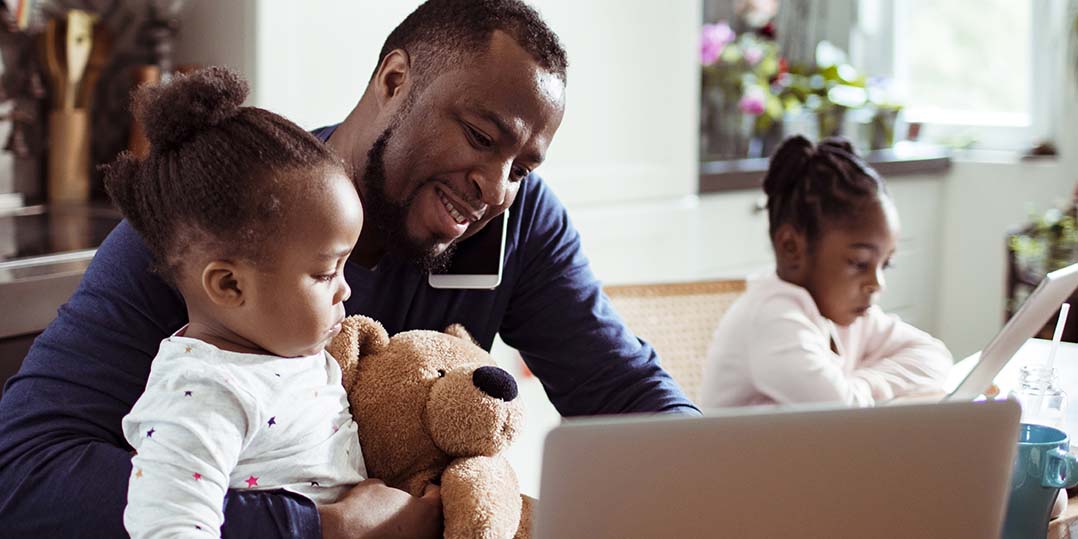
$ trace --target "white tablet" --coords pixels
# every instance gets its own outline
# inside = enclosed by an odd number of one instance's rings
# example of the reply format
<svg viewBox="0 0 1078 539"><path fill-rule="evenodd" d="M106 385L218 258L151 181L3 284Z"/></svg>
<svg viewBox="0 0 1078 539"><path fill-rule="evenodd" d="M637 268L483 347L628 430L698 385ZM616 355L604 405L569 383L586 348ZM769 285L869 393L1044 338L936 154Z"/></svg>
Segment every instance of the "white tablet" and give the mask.
<svg viewBox="0 0 1078 539"><path fill-rule="evenodd" d="M430 272L428 280L431 287L438 288L463 289L494 289L500 284L504 262L504 254L509 210L505 210L502 214L492 220L480 231L460 243L447 268L438 272Z"/></svg>
<svg viewBox="0 0 1078 539"><path fill-rule="evenodd" d="M1039 331L1068 299L1078 286L1078 264L1074 264L1048 274L1025 301L1021 307L982 351L978 362L970 372L946 398L948 400L969 400L976 399L990 387L995 377L1025 342Z"/></svg>

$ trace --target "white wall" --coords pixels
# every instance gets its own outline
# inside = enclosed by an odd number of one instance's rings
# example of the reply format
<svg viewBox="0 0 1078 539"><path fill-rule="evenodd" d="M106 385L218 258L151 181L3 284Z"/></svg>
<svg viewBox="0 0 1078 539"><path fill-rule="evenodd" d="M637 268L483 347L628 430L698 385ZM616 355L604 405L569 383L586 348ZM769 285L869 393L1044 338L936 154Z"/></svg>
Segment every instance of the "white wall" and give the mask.
<svg viewBox="0 0 1078 539"><path fill-rule="evenodd" d="M697 65L701 2L693 0L658 2L651 0L537 0L532 2L562 39L570 60L567 107L563 125L550 149L548 160L538 172L551 182L568 206L691 195L696 191L697 180L699 79Z"/></svg>
<svg viewBox="0 0 1078 539"><path fill-rule="evenodd" d="M213 65L224 65L236 70L251 81L255 56L255 43L252 37L255 31L254 16L255 10L254 0L230 0L224 3L217 0L189 0L181 13L181 25L176 41L175 59L178 65L191 64L204 66ZM252 84L252 93L247 104L256 102L256 97L261 89Z"/></svg>
<svg viewBox="0 0 1078 539"><path fill-rule="evenodd" d="M303 9L295 9L301 4L269 0L253 0L257 3L255 47L255 84L261 88L256 105L282 114L308 129L339 122L350 112L360 97L376 64L382 44L392 29L422 2L415 0L397 0L390 2L362 0L305 0L302 4Z"/></svg>
<svg viewBox="0 0 1078 539"><path fill-rule="evenodd" d="M696 190L698 82L696 61L700 2L679 0L673 4L648 0L537 0L532 2L562 39L570 57L566 116L540 170L568 205L686 196ZM386 35L421 2L417 0L378 1L368 0L309 0L301 4L268 0L192 0L185 10L179 57L181 61L229 65L244 74L254 87L249 103L281 113L305 127L312 128L342 120L362 94Z"/></svg>
<svg viewBox="0 0 1078 539"><path fill-rule="evenodd" d="M944 185L944 212L941 231L943 249L940 261L940 293L937 308L938 334L951 348L956 357L961 358L982 348L1002 325L1005 304L1006 256L1004 237L1008 231L1027 221L1031 207L1040 212L1069 198L1074 186L1074 176L1063 162L978 162L956 162Z"/></svg>

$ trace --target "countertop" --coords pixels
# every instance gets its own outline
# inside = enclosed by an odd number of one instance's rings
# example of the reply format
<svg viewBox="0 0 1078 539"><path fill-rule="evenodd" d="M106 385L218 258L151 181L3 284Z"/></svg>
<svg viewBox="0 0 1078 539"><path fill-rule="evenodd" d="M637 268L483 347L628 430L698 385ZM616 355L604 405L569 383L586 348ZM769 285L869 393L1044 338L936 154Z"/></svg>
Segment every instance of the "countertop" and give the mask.
<svg viewBox="0 0 1078 539"><path fill-rule="evenodd" d="M911 175L934 174L947 170L951 164L951 155L949 150L937 146L903 142L889 149L866 152L862 157L884 177L889 180ZM704 161L700 168L700 193L708 193L743 190L756 190L761 187L769 162L768 158Z"/></svg>
<svg viewBox="0 0 1078 539"><path fill-rule="evenodd" d="M0 213L0 339L39 332L55 317L57 308L65 302L75 290L97 247L121 219L120 213L110 207L101 205L55 206L38 205Z"/></svg>

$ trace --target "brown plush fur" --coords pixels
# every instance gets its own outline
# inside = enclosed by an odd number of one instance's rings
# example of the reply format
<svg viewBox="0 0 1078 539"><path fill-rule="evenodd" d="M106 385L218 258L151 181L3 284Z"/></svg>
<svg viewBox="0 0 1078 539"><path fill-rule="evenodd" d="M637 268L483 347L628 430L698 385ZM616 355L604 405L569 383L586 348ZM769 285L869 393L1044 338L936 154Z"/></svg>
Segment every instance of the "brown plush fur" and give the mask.
<svg viewBox="0 0 1078 539"><path fill-rule="evenodd" d="M518 399L504 400L487 395L472 380L477 368L495 365L489 354L477 346L462 325L452 325L443 332L414 330L389 337L380 323L360 315L346 318L341 332L327 349L340 362L353 416L358 425L360 442L368 475L416 495L421 495L427 483L441 483L446 538L505 538L530 536L532 500L520 495L516 475L501 452L511 443L522 423L522 406Z"/></svg>

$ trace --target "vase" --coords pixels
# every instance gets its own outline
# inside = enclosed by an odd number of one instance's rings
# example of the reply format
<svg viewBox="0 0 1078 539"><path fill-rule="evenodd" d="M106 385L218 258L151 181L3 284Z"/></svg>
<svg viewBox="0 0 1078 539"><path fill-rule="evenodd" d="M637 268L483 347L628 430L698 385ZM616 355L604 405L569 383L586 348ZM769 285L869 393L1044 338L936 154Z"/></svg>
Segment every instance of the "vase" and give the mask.
<svg viewBox="0 0 1078 539"><path fill-rule="evenodd" d="M748 148L747 158L769 158L781 144L784 137L784 126L782 121L773 121L770 126L761 131L754 130Z"/></svg>
<svg viewBox="0 0 1078 539"><path fill-rule="evenodd" d="M719 87L705 87L702 93L701 120L701 159L705 161L727 159L738 159L747 157L751 135L751 122L746 122L746 117L738 107L738 97L725 95Z"/></svg>
<svg viewBox="0 0 1078 539"><path fill-rule="evenodd" d="M817 111L817 117L818 135L821 140L828 137L841 136L847 108L836 105L832 105Z"/></svg>
<svg viewBox="0 0 1078 539"><path fill-rule="evenodd" d="M895 131L895 127L898 115L898 110L888 109L877 109L871 120L870 139L870 149L875 150L893 147L895 139L894 135Z"/></svg>

